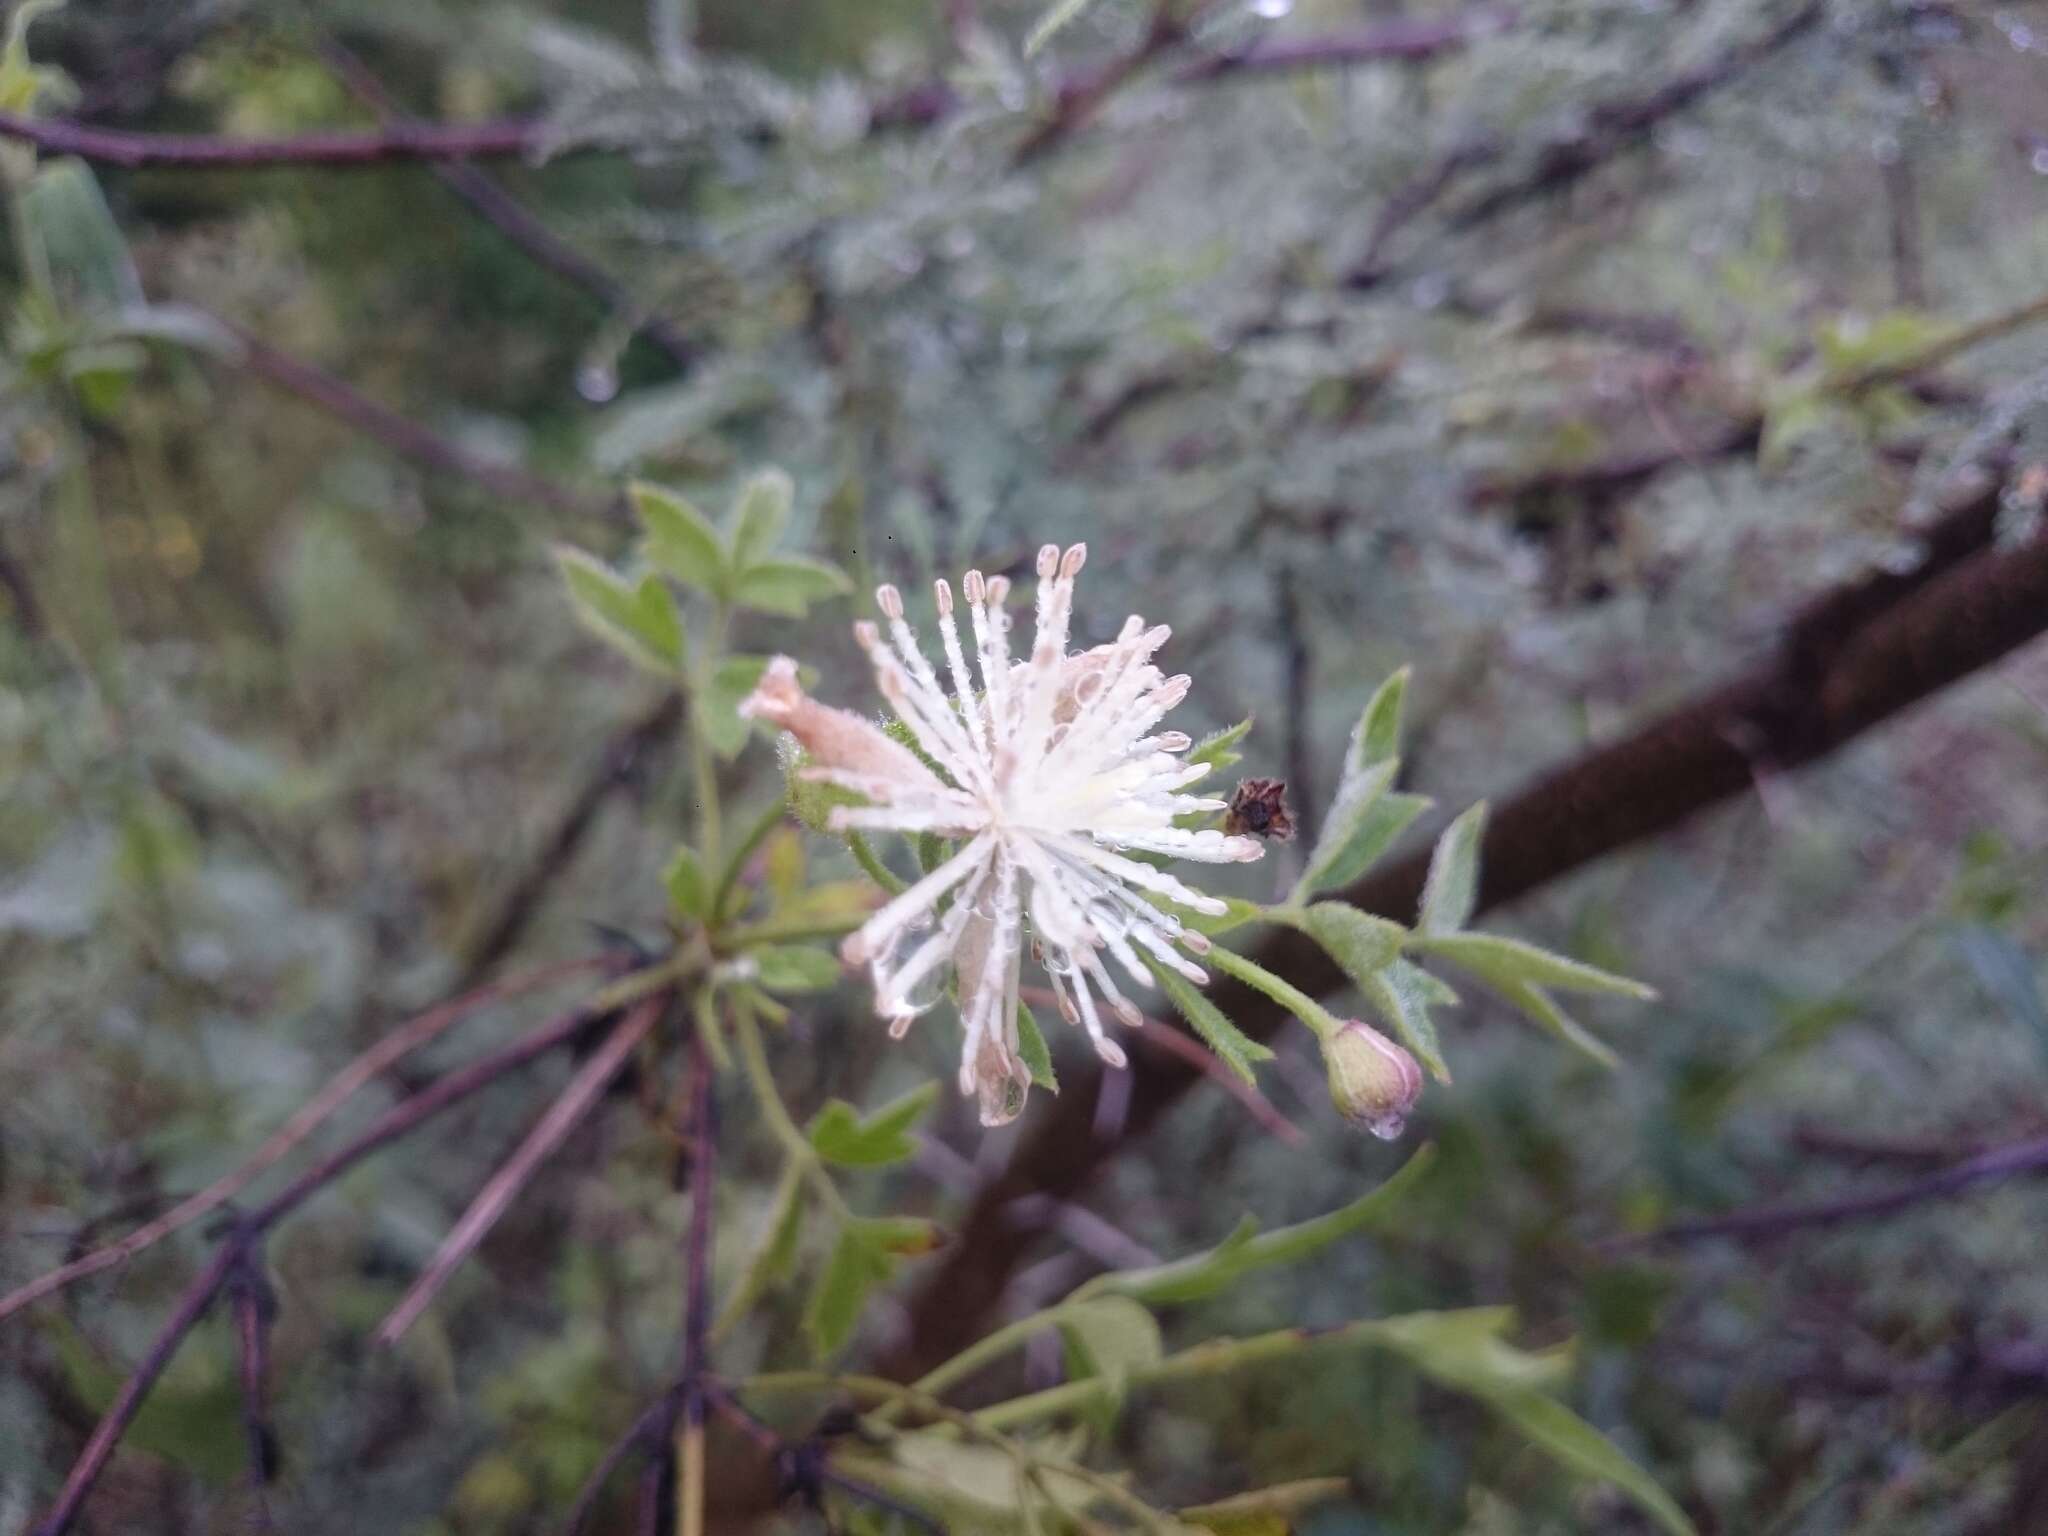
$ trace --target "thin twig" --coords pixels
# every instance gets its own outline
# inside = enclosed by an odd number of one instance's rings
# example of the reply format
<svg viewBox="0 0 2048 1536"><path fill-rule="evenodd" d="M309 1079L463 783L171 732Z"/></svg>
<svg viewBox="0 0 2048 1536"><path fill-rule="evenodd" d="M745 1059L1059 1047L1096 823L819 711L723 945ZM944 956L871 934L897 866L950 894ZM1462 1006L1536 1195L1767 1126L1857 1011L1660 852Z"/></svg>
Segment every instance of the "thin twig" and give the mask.
<svg viewBox="0 0 2048 1536"><path fill-rule="evenodd" d="M190 1332L209 1311L241 1257L241 1237L223 1243L204 1270L192 1281L133 1373L124 1382L74 1464L54 1505L35 1531L35 1536L61 1536L69 1527L152 1388Z"/></svg>
<svg viewBox="0 0 2048 1536"><path fill-rule="evenodd" d="M667 1435L676 1413L677 1392L671 1391L644 1410L624 1434L607 1449L580 1489L563 1527L563 1536L579 1536L603 1491L620 1466L637 1450L643 1450Z"/></svg>
<svg viewBox="0 0 2048 1536"><path fill-rule="evenodd" d="M1135 46L1091 71L1062 82L1055 93L1053 112L1025 137L1016 151L1015 163L1021 167L1043 156L1092 118L1104 103L1149 64L1184 40L1193 21L1178 17L1175 0L1157 0L1143 35Z"/></svg>
<svg viewBox="0 0 2048 1536"><path fill-rule="evenodd" d="M1734 1212L1721 1217L1671 1225L1644 1233L1610 1237L1599 1245L1606 1252L1623 1252L1724 1237L1748 1241L1764 1240L1798 1231L1891 1215L1915 1205L1954 1197L1978 1186L2026 1174L2048 1171L2048 1136L1994 1149L1891 1189L1810 1205L1764 1207Z"/></svg>
<svg viewBox="0 0 2048 1536"><path fill-rule="evenodd" d="M517 1069L581 1036L593 1021L652 990L665 989L677 982L679 971L672 963L621 978L588 1002L461 1069L452 1072L392 1108L361 1133L310 1168L234 1228L183 1296L134 1372L123 1385L71 1470L57 1503L36 1530L36 1536L63 1536L151 1388L184 1340L219 1295L243 1252L279 1221L364 1158Z"/></svg>
<svg viewBox="0 0 2048 1536"><path fill-rule="evenodd" d="M430 160L429 169L437 179L542 268L590 294L614 312L632 318L634 332L645 336L680 368L691 364L695 349L672 323L648 310L623 281L553 231L482 169L460 160ZM351 93L373 109L386 124L420 125L403 111L364 60L336 39L328 39L319 49L325 63Z"/></svg>
<svg viewBox="0 0 2048 1536"><path fill-rule="evenodd" d="M545 137L541 123L525 119L507 119L469 124L392 123L375 130L323 130L276 138L245 138L205 134L162 134L98 128L73 122L0 112L0 137L31 143L45 153L67 155L122 168L245 169L279 166L339 168L377 166L406 161L537 156ZM562 147L561 153L598 148L594 143Z"/></svg>
<svg viewBox="0 0 2048 1536"><path fill-rule="evenodd" d="M237 1168L140 1228L26 1284L0 1300L0 1319L67 1285L120 1264L229 1202L261 1174L287 1156L363 1087L401 1059L431 1042L449 1028L482 1008L597 968L606 960L601 956L588 956L531 971L470 990L402 1024L348 1063Z"/></svg>
<svg viewBox="0 0 2048 1536"><path fill-rule="evenodd" d="M275 1314L275 1298L262 1271L260 1251L244 1246L227 1281L239 1351L242 1412L247 1449L248 1473L256 1528L266 1532L274 1529L268 1499L273 1472L274 1440L268 1419L268 1349L271 1324Z"/></svg>
<svg viewBox="0 0 2048 1536"><path fill-rule="evenodd" d="M705 1469L704 1462L705 1377L708 1367L707 1341L711 1322L711 1269L717 1147L717 1113L712 1065L708 1045L701 1032L692 1032L689 1054L691 1078L691 1212L686 1241L683 1361L682 1441L680 1449L681 1536L703 1536L704 1522Z"/></svg>
<svg viewBox="0 0 2048 1536"><path fill-rule="evenodd" d="M1396 17L1348 29L1296 36L1261 36L1243 47L1198 60L1174 71L1168 79L1176 86L1206 84L1220 79L1352 66L1380 62L1425 62L1459 50L1480 39L1510 31L1520 22L1519 12L1510 7L1482 7L1443 18Z"/></svg>
<svg viewBox="0 0 2048 1536"><path fill-rule="evenodd" d="M394 1344L423 1312L502 1215L544 1161L574 1129L658 1021L667 1006L666 996L657 994L632 1008L579 1070L508 1161L493 1175L443 1242L432 1261L373 1335L377 1345Z"/></svg>
<svg viewBox="0 0 2048 1536"><path fill-rule="evenodd" d="M279 350L232 323L215 317L217 322L236 334L240 363L248 372L313 404L399 455L433 471L466 479L503 498L543 506L571 517L597 517L620 505L619 500L588 496L557 482L490 459L427 428L408 415L372 399L330 373Z"/></svg>
<svg viewBox="0 0 2048 1536"><path fill-rule="evenodd" d="M1648 92L1589 103L1576 116L1583 126L1570 137L1544 146L1526 171L1447 215L1451 229L1464 233L1531 199L1571 185L1633 145L1639 144L1661 123L1731 85L1819 25L1826 9L1821 0L1807 0L1764 34L1734 45L1694 68L1677 73ZM1486 134L1455 146L1391 195L1369 237L1365 253L1344 281L1353 290L1376 287L1396 270L1383 259L1387 245L1406 226L1437 203L1472 171L1497 162L1517 147L1514 141Z"/></svg>
<svg viewBox="0 0 2048 1536"><path fill-rule="evenodd" d="M705 1383L705 1397L716 1410L747 1437L785 1472L797 1463L822 1485L833 1487L857 1501L870 1505L935 1536L945 1536L946 1527L926 1512L899 1501L886 1492L832 1469L815 1440L802 1447L793 1446L767 1423L745 1407L724 1383L712 1378Z"/></svg>

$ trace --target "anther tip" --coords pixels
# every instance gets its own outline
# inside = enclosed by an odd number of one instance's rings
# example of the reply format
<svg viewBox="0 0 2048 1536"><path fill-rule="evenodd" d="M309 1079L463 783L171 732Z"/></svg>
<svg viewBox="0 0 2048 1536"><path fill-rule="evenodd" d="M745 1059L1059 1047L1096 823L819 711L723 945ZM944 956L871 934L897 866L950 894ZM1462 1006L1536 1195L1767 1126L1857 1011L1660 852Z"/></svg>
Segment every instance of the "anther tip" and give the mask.
<svg viewBox="0 0 2048 1536"><path fill-rule="evenodd" d="M1041 579L1051 579L1059 567L1061 553L1057 545L1047 543L1039 551L1036 558L1036 572Z"/></svg>

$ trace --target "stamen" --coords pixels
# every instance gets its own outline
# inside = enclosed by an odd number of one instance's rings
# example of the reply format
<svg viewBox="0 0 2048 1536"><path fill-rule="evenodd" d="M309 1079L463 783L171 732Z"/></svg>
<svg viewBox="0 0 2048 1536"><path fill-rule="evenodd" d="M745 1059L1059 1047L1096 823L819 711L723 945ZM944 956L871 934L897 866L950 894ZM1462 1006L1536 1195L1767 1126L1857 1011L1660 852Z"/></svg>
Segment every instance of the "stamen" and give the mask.
<svg viewBox="0 0 2048 1536"><path fill-rule="evenodd" d="M900 592L893 584L883 584L877 588L875 594L877 605L886 618L892 620L899 620L903 617L904 611Z"/></svg>

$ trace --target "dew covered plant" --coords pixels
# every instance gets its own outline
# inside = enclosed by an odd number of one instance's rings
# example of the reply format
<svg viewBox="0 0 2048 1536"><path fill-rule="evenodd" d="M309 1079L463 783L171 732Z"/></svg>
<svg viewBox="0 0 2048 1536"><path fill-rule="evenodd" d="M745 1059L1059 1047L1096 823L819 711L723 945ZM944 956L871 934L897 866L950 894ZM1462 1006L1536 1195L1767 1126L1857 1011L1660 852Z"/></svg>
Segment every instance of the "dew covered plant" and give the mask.
<svg viewBox="0 0 2048 1536"><path fill-rule="evenodd" d="M861 1333L871 1298L944 1237L921 1215L856 1212L835 1175L909 1160L937 1083L870 1110L833 1099L804 1119L785 1101L766 1042L802 1008L837 1030L824 997L858 974L870 1009L899 1041L926 1015L959 1019L958 1084L990 1127L1022 1114L1032 1086L1060 1087L1031 1000L1048 999L1109 1072L1146 1070L1117 1034L1164 1028L1133 996L1162 996L1207 1052L1213 1076L1250 1085L1272 1050L1225 1015L1216 976L1273 999L1318 1039L1341 1118L1389 1141L1403 1136L1426 1079L1450 1080L1433 1014L1458 996L1432 967L1441 962L1471 976L1571 1046L1609 1064L1613 1053L1558 1005L1558 991L1650 996L1629 979L1467 925L1478 901L1483 805L1454 818L1439 838L1413 926L1360 910L1344 894L1430 806L1397 785L1405 672L1366 700L1333 798L1289 890L1270 902L1196 889L1169 864L1255 865L1266 851L1245 810L1269 833L1290 829L1282 785L1258 778L1221 793L1250 736L1249 720L1199 741L1163 725L1195 683L1160 666L1171 628L1132 615L1106 644L1074 649L1074 606L1085 546L1039 550L1029 649L1012 653L1012 582L977 570L931 587L943 674L921 644L901 590L885 583L853 630L887 712L875 718L813 698L798 659L724 655L733 617L749 608L790 617L853 595L837 568L777 550L796 488L773 470L744 485L722 525L673 493L643 484L632 492L642 530L623 567L565 549L558 556L581 618L624 654L682 687L700 771L698 838L668 864L670 916L699 1041L742 1079L783 1160L770 1208L709 1332L713 1346L741 1340L813 1254L802 1313L814 1367L737 1378L731 1391L764 1414L776 1398L840 1394L865 1411L865 1434L834 1451L840 1503L996 1530L1205 1527L1207 1510L1155 1508L1089 1460L1129 1392L1311 1349L1378 1349L1493 1407L1576 1472L1616 1484L1668 1531L1690 1529L1678 1507L1614 1446L1555 1400L1556 1368L1511 1346L1503 1309L1433 1312L1165 1350L1157 1311L1221 1291L1261 1266L1299 1261L1382 1220L1432 1163L1426 1144L1388 1181L1322 1218L1263 1234L1249 1212L1221 1247L1151 1269L1113 1271L998 1329L906 1386L827 1368ZM710 754L745 751L748 725L779 738L787 792L726 847ZM1261 924L1305 933L1343 969L1361 1018L1334 1013L1235 944ZM1066 1384L961 1414L945 1395L1051 1329L1065 1340ZM1247 1493L1232 1515L1289 1517L1335 1487L1330 1479Z"/></svg>

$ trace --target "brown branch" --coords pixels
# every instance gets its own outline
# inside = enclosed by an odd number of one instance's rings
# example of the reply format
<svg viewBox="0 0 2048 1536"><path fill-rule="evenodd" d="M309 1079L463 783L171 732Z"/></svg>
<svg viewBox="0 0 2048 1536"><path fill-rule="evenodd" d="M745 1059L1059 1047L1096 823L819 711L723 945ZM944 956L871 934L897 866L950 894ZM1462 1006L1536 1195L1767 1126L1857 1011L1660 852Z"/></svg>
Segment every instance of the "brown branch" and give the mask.
<svg viewBox="0 0 2048 1536"><path fill-rule="evenodd" d="M1981 1185L2048 1170L2048 1136L1996 1148L1926 1176L1888 1189L1810 1205L1764 1207L1607 1239L1598 1246L1605 1252L1618 1253L1724 1237L1745 1241L1765 1240L1799 1231L1888 1216L1920 1204L1951 1198Z"/></svg>
<svg viewBox="0 0 2048 1536"><path fill-rule="evenodd" d="M1488 825L1482 852L1481 910L1489 909L1751 791L1760 763L1782 772L1820 759L1865 731L2048 630L2048 536L2006 550L1992 547L2001 487L1991 482L1928 530L1923 563L1911 573L1877 573L1823 595L1790 626L1776 656L1537 781L1501 804ZM1004 1219L1004 1207L1026 1193L1071 1200L1117 1152L1090 1137L1090 1083L1071 1083L977 1202L914 1309L912 1338L890 1365L912 1377L971 1341L1031 1240ZM1253 958L1312 996L1337 992L1346 980L1316 945L1292 933L1279 933L1255 950ZM1428 865L1426 851L1386 867L1343 892L1344 900L1397 920L1412 918ZM1193 1069L1162 1064L1135 1080L1126 1146L1150 1129L1200 1077ZM1219 978L1211 999L1257 1039L1273 1035L1285 1018L1272 1004L1240 984Z"/></svg>
<svg viewBox="0 0 2048 1536"><path fill-rule="evenodd" d="M1015 162L1020 168L1041 157L1087 123L1111 96L1157 58L1185 39L1190 23L1177 15L1175 0L1156 0L1150 20L1138 44L1094 69L1064 80L1054 93L1053 111L1023 139L1016 152Z"/></svg>
<svg viewBox="0 0 2048 1536"><path fill-rule="evenodd" d="M229 322L219 321L237 336L240 354L235 360L250 373L313 404L397 454L435 472L467 479L508 500L532 503L573 517L599 516L619 502L584 495L557 482L489 459L424 427L408 415L372 399L327 372L275 348Z"/></svg>
<svg viewBox="0 0 2048 1536"><path fill-rule="evenodd" d="M594 141L552 145L542 121L515 117L471 124L432 123L391 115L376 129L330 129L272 138L138 132L0 112L0 137L25 142L45 151L128 169L243 170L279 167L368 168L420 161L438 165L486 159L553 159L572 154L627 151L631 144ZM1189 87L1223 79L1384 62L1425 62L1516 24L1514 10L1488 6L1441 21L1403 19L1321 36L1269 39L1191 63L1172 77L1172 84ZM1162 5L1160 18L1137 49L1096 69L1078 73L1056 86L1054 114L1027 139L1022 158L1031 159L1079 127L1112 92L1188 30ZM944 80L932 78L875 104L868 113L871 130L925 128L957 112L962 100ZM502 206L484 216L498 224ZM389 114L389 104L373 102L381 113ZM543 244L560 244L543 230ZM503 197L494 186L486 201ZM569 251L575 265L586 260Z"/></svg>
<svg viewBox="0 0 2048 1536"><path fill-rule="evenodd" d="M52 1510L36 1528L36 1536L61 1536L70 1526L147 1395L189 1333L207 1313L253 1245L278 1222L363 1159L512 1072L582 1036L600 1018L585 1007L564 1014L515 1041L447 1075L393 1107L360 1134L304 1172L264 1205L235 1225L207 1265L187 1289L134 1372L122 1386L72 1468Z"/></svg>
<svg viewBox="0 0 2048 1536"><path fill-rule="evenodd" d="M648 312L623 281L558 235L483 170L459 159L428 161L429 171L485 221L545 270L590 294L613 312L632 317L635 329L680 367L690 366L696 349L671 322ZM347 89L389 125L421 126L405 115L378 78L355 53L335 39L321 45L322 58Z"/></svg>
<svg viewBox="0 0 2048 1536"><path fill-rule="evenodd" d="M276 1313L276 1300L262 1271L260 1255L254 1248L244 1248L227 1284L238 1344L242 1409L248 1461L248 1472L257 1529L268 1532L273 1526L267 1498L275 1461L274 1438L268 1422L268 1370L270 1329Z"/></svg>
<svg viewBox="0 0 2048 1536"><path fill-rule="evenodd" d="M1756 38L1732 46L1691 70L1683 71L1646 93L1595 102L1582 114L1580 131L1543 147L1527 170L1447 215L1449 228L1464 234L1529 200L1566 188L1644 139L1659 125L1731 85L1819 25L1827 10L1821 0L1807 0L1771 29ZM1442 200L1472 171L1497 163L1518 146L1499 136L1481 136L1454 147L1391 195L1369 236L1366 251L1344 280L1349 289L1368 289L1386 280L1396 270L1382 259L1388 243L1413 220Z"/></svg>
<svg viewBox="0 0 2048 1536"><path fill-rule="evenodd" d="M387 1346L396 1342L422 1314L545 1161L579 1123L661 1017L667 1005L666 994L657 994L632 1008L580 1068L509 1159L484 1186L441 1245L427 1267L373 1335L376 1343Z"/></svg>
<svg viewBox="0 0 2048 1536"><path fill-rule="evenodd" d="M1349 29L1299 36L1263 36L1243 47L1204 58L1177 69L1168 77L1173 85L1186 87L1226 79L1306 70L1349 67L1378 62L1426 62L1464 48L1475 41L1512 30L1520 21L1519 13L1511 7L1484 7L1442 18L1400 17Z"/></svg>
<svg viewBox="0 0 2048 1536"><path fill-rule="evenodd" d="M309 1137L365 1085L481 1008L594 969L606 962L602 955L585 957L517 975L467 991L407 1021L366 1049L334 1075L242 1164L151 1222L0 1297L0 1320L64 1286L119 1265L227 1203Z"/></svg>
<svg viewBox="0 0 2048 1536"><path fill-rule="evenodd" d="M0 137L29 143L45 153L67 155L121 168L244 169L285 166L332 168L370 167L410 161L538 156L545 137L542 125L529 119L506 119L470 124L389 123L374 130L323 130L275 138L249 138L204 134L169 134L98 128L70 121L34 118L0 111ZM569 146L563 153L596 146Z"/></svg>

